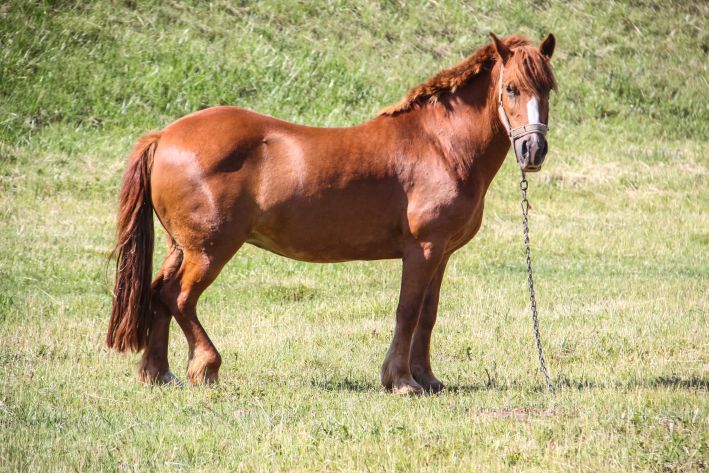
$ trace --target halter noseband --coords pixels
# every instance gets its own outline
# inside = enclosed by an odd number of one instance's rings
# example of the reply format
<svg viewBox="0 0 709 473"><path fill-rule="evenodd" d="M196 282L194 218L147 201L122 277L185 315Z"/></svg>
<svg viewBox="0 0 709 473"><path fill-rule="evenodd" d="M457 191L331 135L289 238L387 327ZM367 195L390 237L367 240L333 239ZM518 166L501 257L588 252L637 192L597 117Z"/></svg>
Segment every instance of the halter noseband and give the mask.
<svg viewBox="0 0 709 473"><path fill-rule="evenodd" d="M498 93L498 112L503 125L504 126L512 144L519 138L526 135L534 133L546 134L548 130L548 125L540 123L527 124L514 128L512 128L506 113L504 109L502 101L504 65L500 61L500 69Z"/></svg>

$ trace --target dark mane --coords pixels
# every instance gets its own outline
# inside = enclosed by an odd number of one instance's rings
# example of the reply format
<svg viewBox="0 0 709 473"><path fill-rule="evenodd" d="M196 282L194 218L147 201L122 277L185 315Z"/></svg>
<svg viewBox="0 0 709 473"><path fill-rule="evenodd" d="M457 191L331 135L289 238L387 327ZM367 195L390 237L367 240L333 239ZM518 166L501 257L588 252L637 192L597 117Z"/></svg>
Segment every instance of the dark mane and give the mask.
<svg viewBox="0 0 709 473"><path fill-rule="evenodd" d="M380 111L380 115L394 115L411 109L425 100L436 101L441 93L452 92L464 85L483 71L492 69L496 61L494 46L490 43L480 48L458 64L454 66L441 71L418 86L411 89L402 100ZM540 93L546 93L557 86L554 75L548 60L533 45L529 38L518 35L507 36L503 41L514 53L507 63L505 69L505 76L516 83L518 87Z"/></svg>

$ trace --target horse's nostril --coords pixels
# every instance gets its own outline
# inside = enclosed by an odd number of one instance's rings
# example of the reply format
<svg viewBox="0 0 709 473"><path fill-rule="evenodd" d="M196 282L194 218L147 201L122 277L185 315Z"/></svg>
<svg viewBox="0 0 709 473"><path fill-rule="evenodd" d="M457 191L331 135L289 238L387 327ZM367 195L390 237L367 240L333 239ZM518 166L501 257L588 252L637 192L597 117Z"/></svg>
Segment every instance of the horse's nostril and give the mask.
<svg viewBox="0 0 709 473"><path fill-rule="evenodd" d="M522 154L526 156L528 153L528 143L526 140L522 142Z"/></svg>
<svg viewBox="0 0 709 473"><path fill-rule="evenodd" d="M544 160L547 152L547 141L542 138L538 143L537 147L532 157L532 161L536 166L540 166Z"/></svg>

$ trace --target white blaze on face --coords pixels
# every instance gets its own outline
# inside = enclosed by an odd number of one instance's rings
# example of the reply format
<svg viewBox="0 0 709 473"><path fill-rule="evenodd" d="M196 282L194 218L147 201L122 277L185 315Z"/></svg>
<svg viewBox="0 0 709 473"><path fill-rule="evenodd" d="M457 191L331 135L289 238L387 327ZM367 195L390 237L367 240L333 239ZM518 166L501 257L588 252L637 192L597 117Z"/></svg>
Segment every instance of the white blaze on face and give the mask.
<svg viewBox="0 0 709 473"><path fill-rule="evenodd" d="M539 104L537 99L534 95L527 104L527 108L528 124L536 124L541 123L540 121Z"/></svg>

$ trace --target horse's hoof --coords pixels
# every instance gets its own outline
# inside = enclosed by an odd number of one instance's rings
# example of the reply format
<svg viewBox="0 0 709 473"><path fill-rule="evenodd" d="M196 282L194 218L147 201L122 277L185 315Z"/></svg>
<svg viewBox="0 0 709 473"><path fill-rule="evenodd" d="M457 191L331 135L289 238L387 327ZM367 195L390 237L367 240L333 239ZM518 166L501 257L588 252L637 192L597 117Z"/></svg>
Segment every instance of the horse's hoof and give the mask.
<svg viewBox="0 0 709 473"><path fill-rule="evenodd" d="M204 352L200 354L195 354L188 364L187 376L190 383L194 385L215 385L218 381L218 372L222 362L220 355L217 353Z"/></svg>
<svg viewBox="0 0 709 473"><path fill-rule="evenodd" d="M423 389L428 393L433 394L437 394L442 393L445 389L446 388L444 384L439 381L434 381L436 382L422 384Z"/></svg>
<svg viewBox="0 0 709 473"><path fill-rule="evenodd" d="M191 371L193 370L188 370L187 377L191 385L214 385L218 383L218 375L216 371L205 368L206 369Z"/></svg>
<svg viewBox="0 0 709 473"><path fill-rule="evenodd" d="M393 393L399 395L420 395L424 393L423 388L414 379L410 374L404 374L396 370L390 369L391 363L385 362L382 367L381 372L381 379L382 385Z"/></svg>
<svg viewBox="0 0 709 473"><path fill-rule="evenodd" d="M205 374L198 375L192 374L188 374L188 379L190 384L196 386L203 385L208 386L212 386L218 384L218 376L215 374L211 375L204 373Z"/></svg>
<svg viewBox="0 0 709 473"><path fill-rule="evenodd" d="M159 384L180 387L180 388L184 386L183 382L178 378L170 371L169 371L163 375L160 380Z"/></svg>
<svg viewBox="0 0 709 473"><path fill-rule="evenodd" d="M441 392L445 390L445 385L436 378L432 373L428 372L428 373L420 371L417 372L413 367L412 369L413 377L423 388L426 392L432 394L436 394Z"/></svg>
<svg viewBox="0 0 709 473"><path fill-rule="evenodd" d="M424 388L414 381L412 380L410 381L402 381L395 384L392 388L392 393L397 395L408 396L416 396L424 394Z"/></svg>
<svg viewBox="0 0 709 473"><path fill-rule="evenodd" d="M138 379L142 384L149 385L167 385L171 386L182 387L183 385L182 381L178 378L169 370L161 374L145 369L141 369L138 374Z"/></svg>
<svg viewBox="0 0 709 473"><path fill-rule="evenodd" d="M218 368L208 365L204 365L197 367L194 363L190 363L188 370L187 377L191 385L215 385L218 381Z"/></svg>

